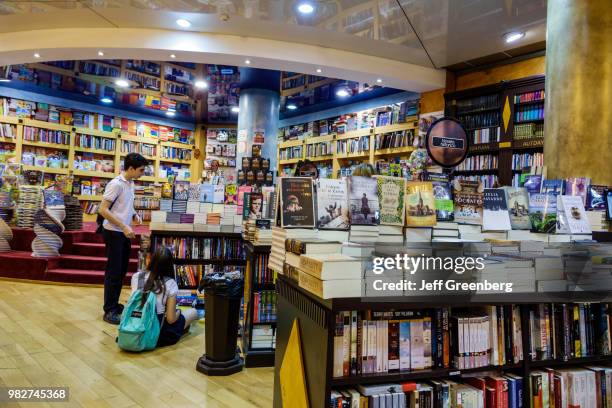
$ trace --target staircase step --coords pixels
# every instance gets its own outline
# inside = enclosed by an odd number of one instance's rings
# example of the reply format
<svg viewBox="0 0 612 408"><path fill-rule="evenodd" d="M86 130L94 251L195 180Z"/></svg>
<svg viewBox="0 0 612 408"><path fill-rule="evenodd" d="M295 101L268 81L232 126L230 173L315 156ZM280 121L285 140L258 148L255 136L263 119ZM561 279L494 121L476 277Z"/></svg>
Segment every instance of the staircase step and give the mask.
<svg viewBox="0 0 612 408"><path fill-rule="evenodd" d="M74 242L101 243L103 244L104 242L103 234L98 234L94 232L90 231L77 231ZM140 234L137 234L135 238L131 240L133 244L140 244Z"/></svg>
<svg viewBox="0 0 612 408"><path fill-rule="evenodd" d="M72 249L72 254L76 255L89 256L99 257L105 255L105 243L78 242L73 244ZM138 258L139 245L133 243L131 246L130 258Z"/></svg>
<svg viewBox="0 0 612 408"><path fill-rule="evenodd" d="M107 261L106 257L100 257L76 255L70 255L62 254L59 258L49 261L49 269L53 269L57 268L64 269L87 270L98 270L105 271ZM130 259L128 267L128 272L135 272L137 269L138 259Z"/></svg>
<svg viewBox="0 0 612 408"><path fill-rule="evenodd" d="M45 280L68 283L100 284L100 285L104 284L104 276L105 272L102 270L85 270L65 268L53 268L46 271ZM124 285L130 285L132 273L128 272L124 280Z"/></svg>

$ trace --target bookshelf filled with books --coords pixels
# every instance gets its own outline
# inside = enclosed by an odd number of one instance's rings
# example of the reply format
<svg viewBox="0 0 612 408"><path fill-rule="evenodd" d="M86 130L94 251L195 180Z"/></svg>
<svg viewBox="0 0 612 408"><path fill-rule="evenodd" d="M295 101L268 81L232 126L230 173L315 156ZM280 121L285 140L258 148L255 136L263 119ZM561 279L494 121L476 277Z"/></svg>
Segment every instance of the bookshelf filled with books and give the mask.
<svg viewBox="0 0 612 408"><path fill-rule="evenodd" d="M476 88L446 94L446 115L454 117L461 121L467 132L470 145L467 162L456 174L458 178L471 180L480 179L489 188L495 184L521 186L521 174L536 173L541 172L543 161L544 121L544 104L545 96L543 75ZM491 160L482 160L484 155L495 158L496 168L491 168Z"/></svg>

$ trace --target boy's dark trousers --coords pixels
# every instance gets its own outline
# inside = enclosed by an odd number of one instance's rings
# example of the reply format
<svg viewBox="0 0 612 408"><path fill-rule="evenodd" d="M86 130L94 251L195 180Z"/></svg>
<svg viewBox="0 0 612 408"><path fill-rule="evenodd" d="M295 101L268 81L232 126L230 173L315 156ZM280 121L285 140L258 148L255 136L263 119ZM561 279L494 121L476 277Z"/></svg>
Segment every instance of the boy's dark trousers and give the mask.
<svg viewBox="0 0 612 408"><path fill-rule="evenodd" d="M104 313L108 312L121 313L122 309L119 304L119 300L124 278L125 278L128 268L131 249L131 241L121 232L112 231L104 229L103 234L106 249L107 263L105 272L104 287Z"/></svg>

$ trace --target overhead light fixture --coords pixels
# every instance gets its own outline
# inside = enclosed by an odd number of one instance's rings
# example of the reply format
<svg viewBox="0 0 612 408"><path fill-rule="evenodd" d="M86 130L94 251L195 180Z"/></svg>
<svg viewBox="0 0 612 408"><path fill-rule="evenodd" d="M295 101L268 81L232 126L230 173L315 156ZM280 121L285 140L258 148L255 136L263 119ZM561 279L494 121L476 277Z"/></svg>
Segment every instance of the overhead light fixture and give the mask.
<svg viewBox="0 0 612 408"><path fill-rule="evenodd" d="M38 58L37 59L41 57L39 53L35 53L33 54L34 58Z"/></svg>
<svg viewBox="0 0 612 408"><path fill-rule="evenodd" d="M345 88L344 87L342 88L338 88L340 89L336 90L336 96L341 97L339 98L344 98L349 96L350 95L349 91Z"/></svg>
<svg viewBox="0 0 612 408"><path fill-rule="evenodd" d="M289 104L285 107L289 110L296 110L297 108L298 107L294 104Z"/></svg>
<svg viewBox="0 0 612 408"><path fill-rule="evenodd" d="M503 35L503 38L506 43L511 43L516 41L524 37L525 36L525 32L510 32Z"/></svg>
<svg viewBox="0 0 612 408"><path fill-rule="evenodd" d="M248 59L246 59L245 62L246 65L250 65L251 61Z"/></svg>
<svg viewBox="0 0 612 408"><path fill-rule="evenodd" d="M175 115L175 111L173 110L170 110L166 111L166 116L170 117L174 117Z"/></svg>
<svg viewBox="0 0 612 408"><path fill-rule="evenodd" d="M231 111L234 113L239 113L240 110L239 107L235 106L231 108Z"/></svg>
<svg viewBox="0 0 612 408"><path fill-rule="evenodd" d="M317 73L321 73L322 71L322 69L318 68L316 70Z"/></svg>
<svg viewBox="0 0 612 408"><path fill-rule="evenodd" d="M118 79L115 81L115 85L116 85L123 88L129 87L129 82L124 79Z"/></svg>
<svg viewBox="0 0 612 408"><path fill-rule="evenodd" d="M113 102L113 99L112 99L108 97L104 97L100 99L100 102L107 104L109 104Z"/></svg>
<svg viewBox="0 0 612 408"><path fill-rule="evenodd" d="M305 14L310 14L314 12L314 7L311 3L307 2L303 2L299 4L297 8L300 13Z"/></svg>
<svg viewBox="0 0 612 408"><path fill-rule="evenodd" d="M380 78L379 78L375 81L378 83L382 83L382 79Z"/></svg>
<svg viewBox="0 0 612 408"><path fill-rule="evenodd" d="M100 50L100 52L99 50L97 54L99 54L97 55L101 57L104 56L104 52Z"/></svg>
<svg viewBox="0 0 612 408"><path fill-rule="evenodd" d="M203 89L207 88L208 86L207 82L203 80L197 80L194 85L195 85L196 88Z"/></svg>
<svg viewBox="0 0 612 408"><path fill-rule="evenodd" d="M191 22L185 19L177 19L176 22L176 24L182 28L187 28L191 27Z"/></svg>
<svg viewBox="0 0 612 408"><path fill-rule="evenodd" d="M176 57L176 55L174 54L170 54L170 58L173 59L177 58Z"/></svg>

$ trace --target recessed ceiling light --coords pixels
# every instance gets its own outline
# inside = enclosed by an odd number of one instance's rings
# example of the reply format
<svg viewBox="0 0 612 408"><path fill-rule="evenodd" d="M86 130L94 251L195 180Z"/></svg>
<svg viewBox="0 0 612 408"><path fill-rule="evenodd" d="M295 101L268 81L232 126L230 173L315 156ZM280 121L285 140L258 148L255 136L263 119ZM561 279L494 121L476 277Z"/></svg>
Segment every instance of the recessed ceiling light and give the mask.
<svg viewBox="0 0 612 408"><path fill-rule="evenodd" d="M316 70L317 73L321 73L322 71L322 69L318 68Z"/></svg>
<svg viewBox="0 0 612 408"><path fill-rule="evenodd" d="M171 110L167 110L169 111L166 111L166 116L173 117L175 116L175 111Z"/></svg>
<svg viewBox="0 0 612 408"><path fill-rule="evenodd" d="M129 86L129 82L123 79L118 79L115 81L115 85L119 86L124 88Z"/></svg>
<svg viewBox="0 0 612 408"><path fill-rule="evenodd" d="M196 88L203 89L207 88L208 86L207 82L203 80L197 80L194 85L195 85Z"/></svg>
<svg viewBox="0 0 612 408"><path fill-rule="evenodd" d="M251 62L248 58L246 61L245 59L245 64L249 65Z"/></svg>
<svg viewBox="0 0 612 408"><path fill-rule="evenodd" d="M34 58L38 58L37 59L41 57L39 53L35 53L33 54Z"/></svg>
<svg viewBox="0 0 612 408"><path fill-rule="evenodd" d="M97 55L101 57L104 56L104 52L100 50L100 52L99 50L97 54L99 54Z"/></svg>
<svg viewBox="0 0 612 408"><path fill-rule="evenodd" d="M110 98L108 97L104 97L100 99L100 102L107 104L109 104L113 102L114 101Z"/></svg>
<svg viewBox="0 0 612 408"><path fill-rule="evenodd" d="M176 55L174 54L170 54L170 58L173 59L177 58L176 57Z"/></svg>
<svg viewBox="0 0 612 408"><path fill-rule="evenodd" d="M300 3L297 8L300 13L305 14L310 14L314 12L314 7L311 3L305 2L301 3Z"/></svg>
<svg viewBox="0 0 612 408"><path fill-rule="evenodd" d="M380 78L379 78L375 81L378 83L382 83L382 79Z"/></svg>
<svg viewBox="0 0 612 408"><path fill-rule="evenodd" d="M348 90L344 88L341 88L336 91L336 95L339 97L344 98L349 96L349 94Z"/></svg>
<svg viewBox="0 0 612 408"><path fill-rule="evenodd" d="M287 109L292 110L296 110L297 108L298 107L294 104L290 104L286 106Z"/></svg>
<svg viewBox="0 0 612 408"><path fill-rule="evenodd" d="M0 78L0 82L10 82L11 80L7 78Z"/></svg>
<svg viewBox="0 0 612 408"><path fill-rule="evenodd" d="M185 19L178 19L177 21L176 19L176 24L182 28L188 28L191 26L191 22Z"/></svg>
<svg viewBox="0 0 612 408"><path fill-rule="evenodd" d="M239 107L235 106L231 108L231 111L234 113L238 113L240 111Z"/></svg>
<svg viewBox="0 0 612 408"><path fill-rule="evenodd" d="M526 33L522 32L510 32L505 34L504 35L503 37L506 43L511 43L516 41L524 37Z"/></svg>

